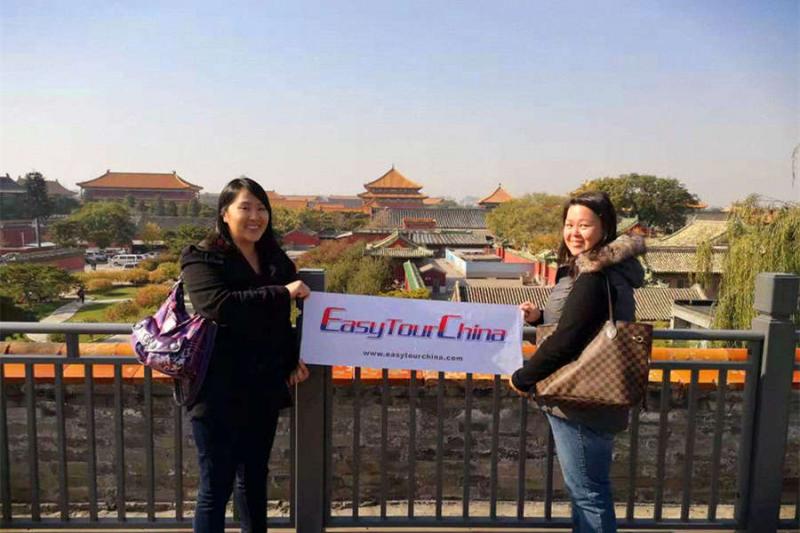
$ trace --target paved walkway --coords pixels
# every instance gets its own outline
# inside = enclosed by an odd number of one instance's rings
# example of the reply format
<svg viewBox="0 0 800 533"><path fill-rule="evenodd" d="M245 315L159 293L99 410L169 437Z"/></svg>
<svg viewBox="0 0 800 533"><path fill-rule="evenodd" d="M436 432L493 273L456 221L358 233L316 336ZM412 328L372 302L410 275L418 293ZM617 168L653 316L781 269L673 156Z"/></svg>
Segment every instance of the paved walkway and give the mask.
<svg viewBox="0 0 800 533"><path fill-rule="evenodd" d="M44 323L62 323L68 321L81 308L86 305L97 303L114 303L129 300L128 298L105 299L93 300L87 299L83 304L77 299L58 308L52 313L46 317L42 318L39 322ZM30 340L36 342L48 342L48 334L27 334L26 337ZM126 337L121 341L110 340L110 342L127 342ZM117 335L110 339L114 339L118 337L123 338L124 336Z"/></svg>

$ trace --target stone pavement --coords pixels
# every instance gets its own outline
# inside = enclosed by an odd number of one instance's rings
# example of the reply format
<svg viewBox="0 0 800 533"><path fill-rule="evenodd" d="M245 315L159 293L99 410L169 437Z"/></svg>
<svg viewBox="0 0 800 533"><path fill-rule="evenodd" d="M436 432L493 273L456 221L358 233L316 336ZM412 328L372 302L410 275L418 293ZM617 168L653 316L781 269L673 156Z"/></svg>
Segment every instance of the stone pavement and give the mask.
<svg viewBox="0 0 800 533"><path fill-rule="evenodd" d="M41 323L62 323L68 321L81 307L94 303L114 303L129 300L125 298L93 300L88 299L83 303L77 300L68 303L56 309L54 312L40 320ZM26 337L30 340L36 342L48 342L48 334L27 334ZM125 337L123 336L114 336L107 342L127 342L127 337L121 341L113 340L118 337Z"/></svg>

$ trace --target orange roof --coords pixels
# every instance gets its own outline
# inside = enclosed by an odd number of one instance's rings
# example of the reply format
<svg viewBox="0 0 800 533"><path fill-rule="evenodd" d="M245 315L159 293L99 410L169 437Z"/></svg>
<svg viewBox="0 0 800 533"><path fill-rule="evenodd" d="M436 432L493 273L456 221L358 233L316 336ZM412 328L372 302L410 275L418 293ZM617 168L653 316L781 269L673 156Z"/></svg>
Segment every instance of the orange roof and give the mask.
<svg viewBox="0 0 800 533"><path fill-rule="evenodd" d="M428 197L420 193L375 193L367 191L369 192L361 193L359 196L365 199L391 199L395 198L400 199L424 199Z"/></svg>
<svg viewBox="0 0 800 533"><path fill-rule="evenodd" d="M436 197L428 197L430 198L426 198L423 202L424 205L438 205L444 202L444 198Z"/></svg>
<svg viewBox="0 0 800 533"><path fill-rule="evenodd" d="M94 179L76 184L83 189L100 188L123 189L143 189L188 190L200 191L202 187L193 184L183 179L175 173L144 173L112 172L109 169L104 175Z"/></svg>
<svg viewBox="0 0 800 533"><path fill-rule="evenodd" d="M479 205L486 204L497 204L507 202L513 199L512 196L499 185L495 191L485 198L479 201Z"/></svg>
<svg viewBox="0 0 800 533"><path fill-rule="evenodd" d="M393 167L389 171L377 179L364 185L368 190L372 188L412 189L416 191L422 188L422 186L408 179Z"/></svg>

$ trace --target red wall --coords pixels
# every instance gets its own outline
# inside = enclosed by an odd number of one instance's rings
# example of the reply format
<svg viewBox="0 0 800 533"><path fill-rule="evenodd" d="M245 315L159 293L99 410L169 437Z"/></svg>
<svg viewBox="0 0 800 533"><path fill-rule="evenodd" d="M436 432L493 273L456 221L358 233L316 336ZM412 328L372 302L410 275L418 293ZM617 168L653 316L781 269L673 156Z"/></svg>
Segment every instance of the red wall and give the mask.
<svg viewBox="0 0 800 533"><path fill-rule="evenodd" d="M0 246L7 247L22 247L36 242L35 233L35 229L28 224L23 225L0 228Z"/></svg>

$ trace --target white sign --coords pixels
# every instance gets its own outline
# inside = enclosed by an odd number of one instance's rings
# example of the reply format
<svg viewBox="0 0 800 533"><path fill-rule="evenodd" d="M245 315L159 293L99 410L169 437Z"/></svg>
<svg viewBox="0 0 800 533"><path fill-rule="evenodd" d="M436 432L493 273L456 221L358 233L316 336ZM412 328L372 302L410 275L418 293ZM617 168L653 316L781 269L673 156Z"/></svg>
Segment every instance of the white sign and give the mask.
<svg viewBox="0 0 800 533"><path fill-rule="evenodd" d="M301 355L305 362L313 364L383 368L502 374L511 374L522 365L522 317L517 307L504 305L464 303L336 294L313 292L304 302Z"/></svg>

